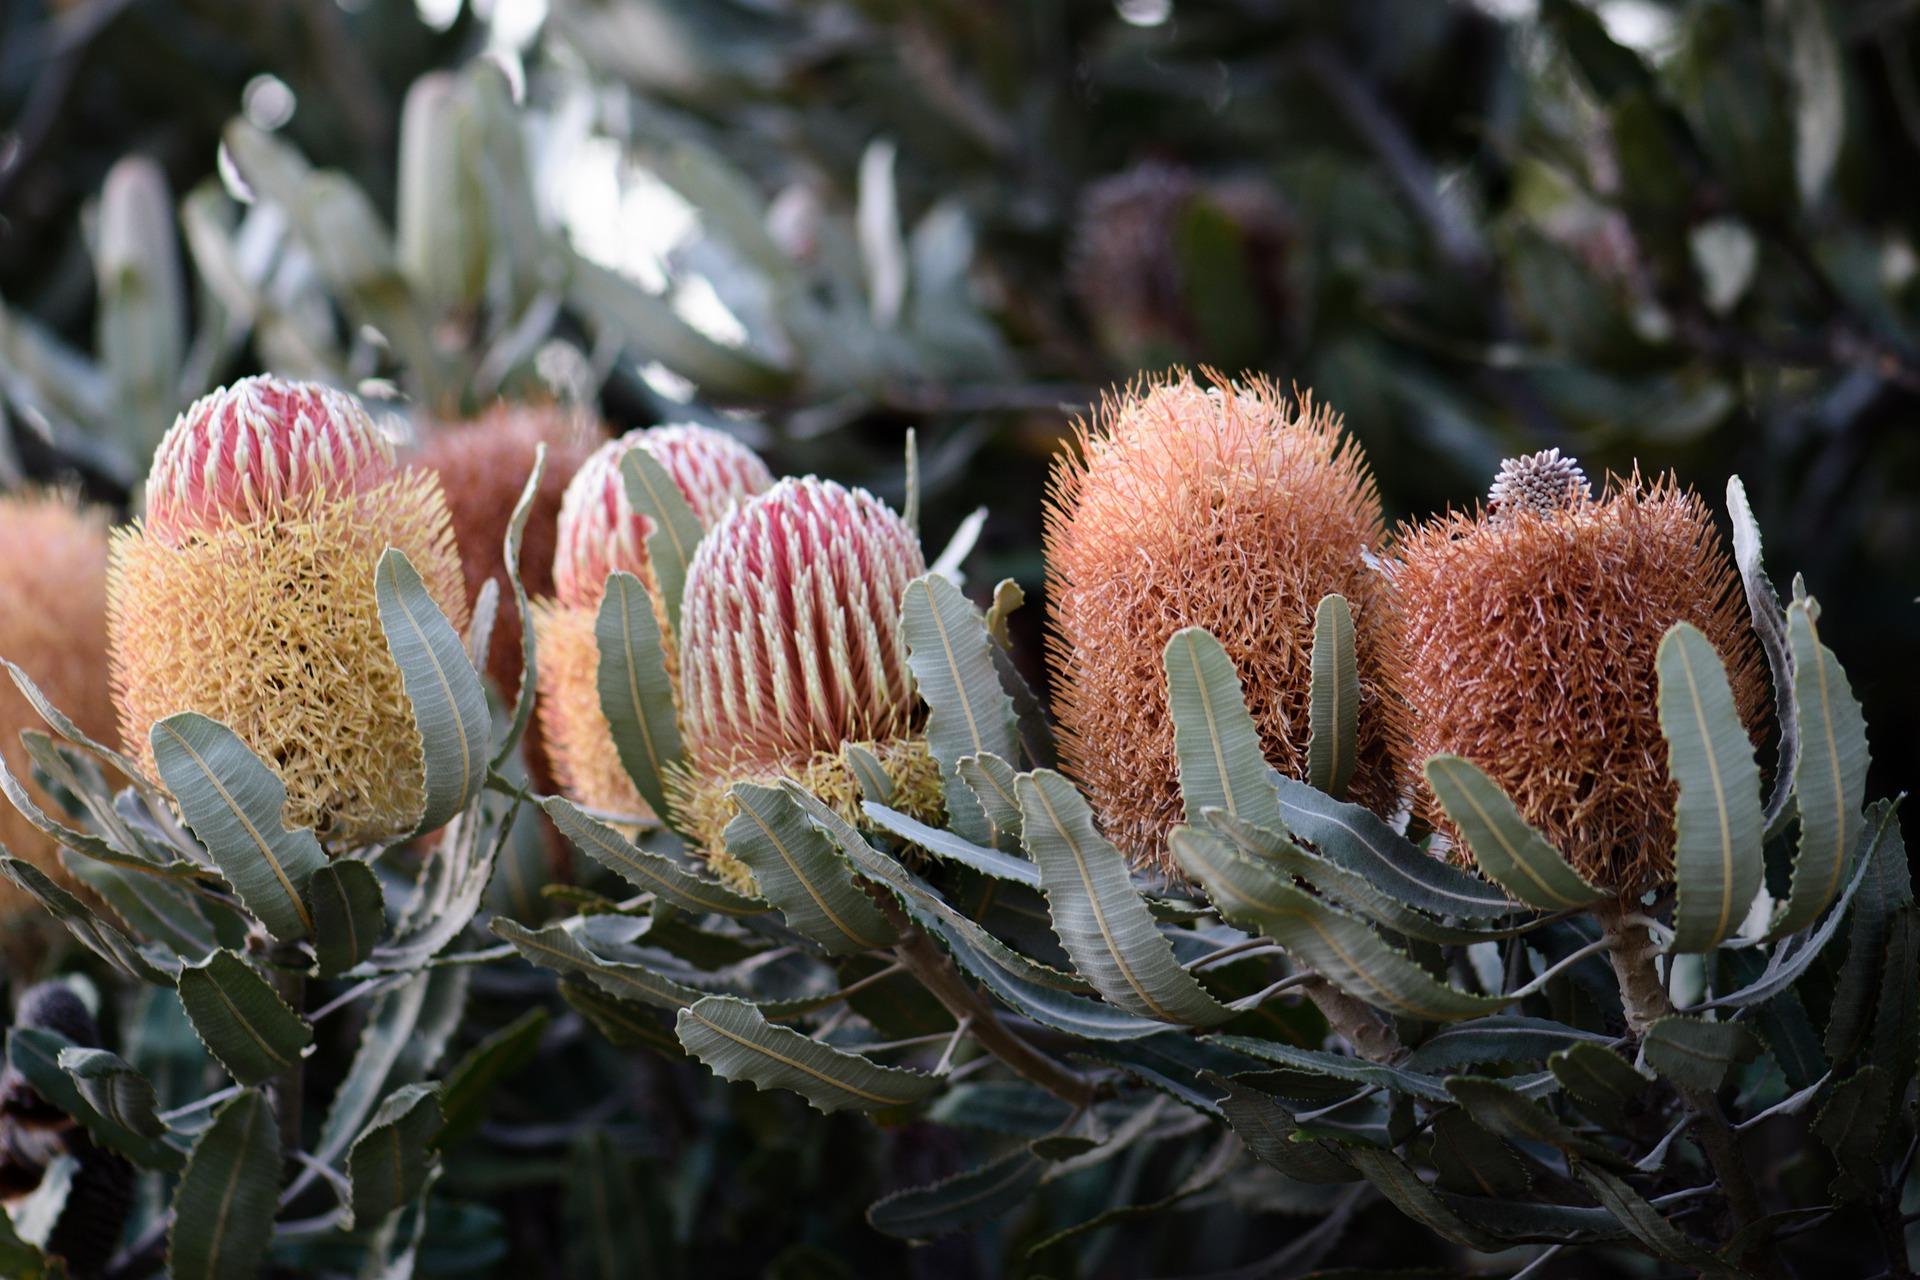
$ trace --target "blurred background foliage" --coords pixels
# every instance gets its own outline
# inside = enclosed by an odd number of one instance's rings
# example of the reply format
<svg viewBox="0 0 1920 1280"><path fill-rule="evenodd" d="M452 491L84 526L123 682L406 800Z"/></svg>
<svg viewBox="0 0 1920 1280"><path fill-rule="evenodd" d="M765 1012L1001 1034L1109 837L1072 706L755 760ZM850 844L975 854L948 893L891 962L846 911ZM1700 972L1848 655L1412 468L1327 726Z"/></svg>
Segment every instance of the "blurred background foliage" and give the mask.
<svg viewBox="0 0 1920 1280"><path fill-rule="evenodd" d="M1175 362L1268 371L1330 400L1365 444L1396 517L1476 500L1502 455L1558 444L1597 469L1676 469L1716 504L1729 474L1744 476L1775 562L1803 567L1871 721L1878 793L1915 777L1920 631L1920 359L1911 324L1920 274L1920 24L1904 2L1804 0L1293 0L842 0L11 0L0 17L0 485L67 481L121 504L172 414L202 390L259 368L340 381L420 417L452 422L503 396L583 399L619 427L676 419L726 420L787 471L819 469L900 500L904 431L917 428L930 547L982 503L992 511L973 569L1040 589L1039 514L1048 460L1070 423L1115 382ZM548 1072L491 1131L493 1157L454 1164L447 1186L482 1203L506 1185L539 1187L502 1208L510 1230L475 1229L474 1275L511 1257L562 1265L542 1226L585 1211L565 1190L613 1164L638 1210L620 1221L673 1270L724 1240L726 1266L822 1276L900 1259L858 1216L878 1192L952 1168L906 1132L869 1144L864 1122L790 1123L794 1103L655 1067L636 1077L578 1025L544 1051L620 1091L591 1098ZM1124 1274L1155 1264L1152 1229L1122 1222L1053 1273ZM1212 1198L1186 1221L1223 1264L1251 1249L1232 1206ZM913 1256L929 1274L965 1274L1006 1242L954 1241ZM1144 1200L1180 1174L1146 1162L1133 1171ZM1042 608L1016 616L1036 678ZM829 1206L793 1203L794 1185L830 1188ZM880 1152L879 1163L839 1160L839 1145Z"/></svg>

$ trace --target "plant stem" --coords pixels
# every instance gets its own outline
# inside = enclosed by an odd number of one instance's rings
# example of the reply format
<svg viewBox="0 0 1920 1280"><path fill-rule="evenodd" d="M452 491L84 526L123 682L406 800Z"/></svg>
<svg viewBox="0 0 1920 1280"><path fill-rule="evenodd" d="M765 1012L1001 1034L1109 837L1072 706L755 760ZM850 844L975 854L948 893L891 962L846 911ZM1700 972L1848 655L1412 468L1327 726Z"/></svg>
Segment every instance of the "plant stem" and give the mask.
<svg viewBox="0 0 1920 1280"><path fill-rule="evenodd" d="M999 1019L993 1008L959 972L941 949L905 916L895 903L881 898L879 905L902 936L895 948L896 959L957 1019L970 1019L969 1032L978 1043L1016 1073L1079 1109L1090 1105L1094 1091L1090 1081L1021 1039Z"/></svg>
<svg viewBox="0 0 1920 1280"><path fill-rule="evenodd" d="M1394 1028L1375 1013L1370 1006L1338 989L1315 973L1302 984L1302 989L1326 1018L1331 1028L1349 1042L1361 1057L1376 1063L1389 1063L1400 1055L1402 1047Z"/></svg>
<svg viewBox="0 0 1920 1280"><path fill-rule="evenodd" d="M1617 979L1630 1034L1636 1039L1642 1038L1655 1021L1674 1013L1656 966L1658 947L1652 932L1619 902L1606 902L1594 907L1592 913L1601 926L1604 940L1609 944L1607 954Z"/></svg>

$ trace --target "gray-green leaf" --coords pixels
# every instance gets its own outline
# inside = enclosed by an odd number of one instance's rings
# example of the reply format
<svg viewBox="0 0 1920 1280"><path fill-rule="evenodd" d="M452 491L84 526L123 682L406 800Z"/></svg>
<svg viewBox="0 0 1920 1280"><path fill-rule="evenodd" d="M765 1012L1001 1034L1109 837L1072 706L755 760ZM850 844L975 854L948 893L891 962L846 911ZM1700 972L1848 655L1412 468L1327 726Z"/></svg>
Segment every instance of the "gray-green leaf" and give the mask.
<svg viewBox="0 0 1920 1280"><path fill-rule="evenodd" d="M1188 821L1197 824L1204 809L1217 808L1262 828L1278 828L1281 822L1258 731L1245 705L1242 687L1234 664L1216 638L1202 628L1190 627L1176 631L1162 651L1170 711L1173 719L1181 792Z"/></svg>
<svg viewBox="0 0 1920 1280"><path fill-rule="evenodd" d="M484 687L456 631L429 594L419 574L403 552L389 546L378 563L375 580L378 609L388 648L399 668L422 744L425 802L415 834L438 829L468 807L486 781L491 723Z"/></svg>
<svg viewBox="0 0 1920 1280"><path fill-rule="evenodd" d="M306 898L314 924L313 944L320 976L329 977L344 973L366 958L379 940L385 925L384 900L377 876L366 862L343 857L315 871L307 885Z"/></svg>
<svg viewBox="0 0 1920 1280"><path fill-rule="evenodd" d="M272 1109L261 1091L249 1089L222 1106L197 1140L174 1196L167 1257L168 1273L174 1280L256 1280L263 1268L278 1208L282 1156L278 1129Z"/></svg>
<svg viewBox="0 0 1920 1280"><path fill-rule="evenodd" d="M742 782L730 790L739 811L724 831L728 851L752 870L763 895L782 912L790 925L835 956L891 945L899 935L856 883L847 857L820 833L782 789Z"/></svg>
<svg viewBox="0 0 1920 1280"><path fill-rule="evenodd" d="M592 818L564 798L551 796L542 806L557 828L581 851L638 889L652 892L663 900L688 911L738 915L753 915L767 911L769 903L747 896L684 869L670 858L637 846L613 828Z"/></svg>
<svg viewBox="0 0 1920 1280"><path fill-rule="evenodd" d="M288 829L282 824L287 791L277 776L226 725L194 712L182 712L156 722L149 733L156 765L188 824L244 905L278 942L295 942L311 935L313 921L302 897L308 880L327 860L311 829Z"/></svg>
<svg viewBox="0 0 1920 1280"><path fill-rule="evenodd" d="M197 1035L226 1070L240 1084L253 1086L295 1066L313 1039L312 1026L281 999L270 983L233 951L215 951L203 964L184 967L177 982L180 999Z"/></svg>
<svg viewBox="0 0 1920 1280"><path fill-rule="evenodd" d="M1438 754L1426 760L1425 775L1447 814L1463 834L1480 871L1525 904L1548 910L1561 910L1589 905L1607 896L1606 891L1590 884L1526 821L1498 785L1470 761L1456 755Z"/></svg>
<svg viewBox="0 0 1920 1280"><path fill-rule="evenodd" d="M1327 594L1316 606L1311 666L1309 717L1310 733L1306 782L1336 799L1343 798L1357 760L1359 687L1354 627L1348 602L1340 594Z"/></svg>
<svg viewBox="0 0 1920 1280"><path fill-rule="evenodd" d="M905 589L901 605L902 628L909 647L909 665L929 712L927 728L929 747L941 767L952 827L963 837L993 843L997 835L988 812L956 772L960 758L993 754L1004 760L1015 759L1019 748L1014 707L1000 683L991 658L992 642L978 613L952 581L934 573L914 579Z"/></svg>
<svg viewBox="0 0 1920 1280"><path fill-rule="evenodd" d="M1758 771L1750 741L1738 715L1723 664L1711 642L1693 625L1679 622L1663 638L1657 654L1660 723L1669 745L1669 768L1679 787L1676 814L1674 952L1698 952L1712 949L1738 929L1760 887L1763 873L1761 842L1763 823Z"/></svg>
<svg viewBox="0 0 1920 1280"><path fill-rule="evenodd" d="M677 633L688 566L705 530L669 471L643 445L626 451L621 455L620 470L625 492L632 509L650 522L647 544L648 557L666 609L669 630Z"/></svg>
<svg viewBox="0 0 1920 1280"><path fill-rule="evenodd" d="M1710 1091L1718 1089L1733 1066L1755 1059L1762 1046L1744 1023L1710 1021L1677 1015L1660 1019L1649 1029L1643 1044L1647 1066L1684 1089Z"/></svg>
<svg viewBox="0 0 1920 1280"><path fill-rule="evenodd" d="M1860 706L1832 650L1820 642L1809 603L1796 600L1787 610L1788 639L1793 657L1793 697L1801 747L1794 773L1794 793L1800 817L1800 836L1787 899L1769 930L1775 936L1798 931L1813 922L1839 892L1851 853L1865 827L1863 813L1868 756L1866 728Z"/></svg>
<svg viewBox="0 0 1920 1280"><path fill-rule="evenodd" d="M790 1029L770 1024L750 1003L731 997L710 995L679 1012L675 1031L686 1050L727 1080L753 1082L759 1089L780 1088L798 1092L823 1113L841 1110L877 1111L909 1106L938 1091L943 1079L937 1076L883 1066L857 1055L837 1050Z"/></svg>
<svg viewBox="0 0 1920 1280"><path fill-rule="evenodd" d="M671 819L665 784L668 768L681 759L682 747L671 679L668 674L661 633L649 595L637 577L627 572L610 573L594 627L599 656L598 693L622 764L642 796L664 822Z"/></svg>
<svg viewBox="0 0 1920 1280"><path fill-rule="evenodd" d="M388 1096L350 1148L347 1165L351 1191L350 1203L355 1225L370 1227L420 1195L435 1162L433 1147L442 1124L437 1085L420 1083L404 1086Z"/></svg>

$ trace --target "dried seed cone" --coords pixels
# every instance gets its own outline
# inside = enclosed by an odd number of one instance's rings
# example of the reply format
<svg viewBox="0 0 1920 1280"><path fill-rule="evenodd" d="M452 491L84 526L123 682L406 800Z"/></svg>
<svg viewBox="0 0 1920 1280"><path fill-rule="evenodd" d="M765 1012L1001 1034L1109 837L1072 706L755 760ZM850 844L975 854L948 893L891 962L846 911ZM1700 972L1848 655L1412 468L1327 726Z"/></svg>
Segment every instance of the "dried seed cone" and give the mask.
<svg viewBox="0 0 1920 1280"><path fill-rule="evenodd" d="M106 609L107 521L102 513L84 510L61 495L17 495L0 498L0 655L20 666L52 701L90 735L111 742L116 734L113 702L100 675L106 664ZM31 779L31 762L19 737L21 729L47 729L44 722L6 676L0 672L0 754L42 808L57 813L55 803ZM0 798L0 843L71 890L78 887L62 866L57 845ZM8 882L0 882L0 921L35 908L31 899Z"/></svg>
<svg viewBox="0 0 1920 1280"><path fill-rule="evenodd" d="M876 752L894 781L896 806L938 812L939 777L919 733L917 703L898 617L906 584L927 570L917 536L898 515L869 493L811 477L786 480L725 516L701 545L689 570L680 641L681 719L691 769L676 790L676 802L710 852L720 856L731 805L724 793L737 780L791 776L818 787L823 797L857 817L857 789L840 756L845 743L862 743Z"/></svg>
<svg viewBox="0 0 1920 1280"><path fill-rule="evenodd" d="M632 431L601 446L584 462L568 486L558 516L552 574L554 598L534 605L540 660L539 719L560 788L591 809L647 816L651 812L625 773L600 703L597 681L598 651L593 628L609 574L619 570L638 576L652 597L671 670L677 658L646 546L653 522L631 508L619 466L628 451L643 447L671 475L702 525L710 526L740 501L765 490L773 482L763 460L725 433L694 425L675 425Z"/></svg>
<svg viewBox="0 0 1920 1280"><path fill-rule="evenodd" d="M324 840L351 844L391 837L412 829L423 806L421 742L397 667L386 646L375 597L375 566L390 545L405 553L455 627L464 631L468 615L461 567L439 481L429 472L396 467L386 437L354 399L306 384L252 379L204 398L184 413L159 446L147 493L158 524L136 524L113 533L108 584L108 614L113 688L125 746L155 778L148 733L153 721L183 710L197 711L227 723L278 774L287 789L286 822L313 827Z"/></svg>
<svg viewBox="0 0 1920 1280"><path fill-rule="evenodd" d="M1137 861L1165 864L1163 837L1183 814L1162 652L1176 630L1195 625L1214 633L1234 661L1269 762L1289 776L1303 773L1308 748L1311 657L1315 607L1328 592L1345 595L1353 611L1361 686L1360 731L1352 797L1378 810L1391 809L1399 791L1380 704L1387 604L1383 582L1363 561L1363 549L1382 541L1382 514L1374 481L1336 414L1260 379L1202 387L1184 374L1131 388L1078 429L1075 450L1057 460L1050 483L1045 532L1050 610L1049 657L1063 763L1088 793L1110 839Z"/></svg>
<svg viewBox="0 0 1920 1280"><path fill-rule="evenodd" d="M1646 484L1637 474L1611 482L1599 502L1576 497L1556 510L1520 505L1499 515L1450 513L1403 532L1392 578L1402 632L1392 650L1400 735L1412 762L1446 751L1472 760L1503 787L1525 817L1592 882L1634 894L1670 876L1675 797L1658 716L1656 652L1667 629L1682 620L1698 627L1721 653L1743 721L1757 734L1766 701L1763 669L1732 564L1703 502L1668 476ZM1421 781L1421 812L1445 830L1444 814Z"/></svg>

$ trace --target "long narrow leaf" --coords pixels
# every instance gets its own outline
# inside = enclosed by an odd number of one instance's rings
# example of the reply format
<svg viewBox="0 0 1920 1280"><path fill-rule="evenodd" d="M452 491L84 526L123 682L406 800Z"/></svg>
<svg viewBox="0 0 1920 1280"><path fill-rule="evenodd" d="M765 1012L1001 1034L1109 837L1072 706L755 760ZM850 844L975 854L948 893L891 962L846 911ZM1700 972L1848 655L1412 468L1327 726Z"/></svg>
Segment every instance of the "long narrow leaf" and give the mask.
<svg viewBox="0 0 1920 1280"><path fill-rule="evenodd" d="M945 577L929 573L907 584L901 604L902 627L909 646L909 664L928 711L928 745L941 768L952 826L962 837L994 843L998 834L982 804L956 772L960 758L992 754L1004 760L1014 760L1019 749L1013 703L1001 687L991 659L992 642L981 619L957 586Z"/></svg>
<svg viewBox="0 0 1920 1280"><path fill-rule="evenodd" d="M1357 762L1359 688L1355 634L1349 605L1342 595L1328 593L1316 606L1311 664L1310 699L1310 733L1306 782L1335 798L1343 798Z"/></svg>
<svg viewBox="0 0 1920 1280"><path fill-rule="evenodd" d="M1769 664L1773 685L1773 705L1779 732L1779 747L1773 790L1764 812L1769 827L1783 814L1791 798L1800 746L1793 651L1790 647L1785 616L1763 565L1761 535L1740 477L1732 476L1727 485L1727 506L1732 528L1734 553L1754 628Z"/></svg>
<svg viewBox="0 0 1920 1280"><path fill-rule="evenodd" d="M617 571L607 578L605 593L594 626L599 655L598 693L620 760L642 797L662 820L669 820L670 810L665 785L668 768L681 760L682 748L672 685L667 669L661 633L648 593L635 575Z"/></svg>
<svg viewBox="0 0 1920 1280"><path fill-rule="evenodd" d="M621 479L632 509L648 521L647 553L665 607L669 632L677 633L688 566L705 530L670 472L643 446L625 451L620 460Z"/></svg>
<svg viewBox="0 0 1920 1280"><path fill-rule="evenodd" d="M175 1280L257 1280L264 1265L278 1207L282 1160L278 1127L266 1097L257 1090L247 1090L220 1107L210 1125L199 1135L173 1198L173 1218L168 1235L167 1272Z"/></svg>
<svg viewBox="0 0 1920 1280"><path fill-rule="evenodd" d="M1181 791L1188 822L1198 823L1203 810L1214 807L1261 827L1277 828L1280 818L1257 728L1245 705L1242 687L1234 664L1216 638L1202 628L1188 627L1175 632L1163 650L1169 706L1173 721Z"/></svg>
<svg viewBox="0 0 1920 1280"><path fill-rule="evenodd" d="M1608 895L1585 880L1521 815L1499 786L1473 763L1459 756L1442 754L1430 757L1425 764L1425 775L1446 812L1465 837L1479 870L1521 901L1546 910L1561 910L1590 905Z"/></svg>
<svg viewBox="0 0 1920 1280"><path fill-rule="evenodd" d="M772 1025L748 1002L725 996L709 996L680 1011L675 1030L686 1050L723 1078L797 1092L822 1113L840 1110L877 1111L909 1106L926 1098L941 1087L942 1077L883 1066L860 1056L835 1049L788 1028Z"/></svg>
<svg viewBox="0 0 1920 1280"><path fill-rule="evenodd" d="M1833 651L1820 642L1810 602L1794 602L1787 612L1788 637L1793 659L1793 699L1801 743L1792 786L1800 817L1800 833L1787 900L1769 930L1775 936L1796 932L1816 919L1838 892L1845 876L1848 859L1864 828L1863 807L1868 759L1866 728L1861 708Z"/></svg>
<svg viewBox="0 0 1920 1280"><path fill-rule="evenodd" d="M389 650L399 668L423 746L425 803L416 834L438 829L468 807L485 782L491 724L484 687L455 630L429 594L420 575L402 551L388 547L378 563L375 580L378 609Z"/></svg>
<svg viewBox="0 0 1920 1280"><path fill-rule="evenodd" d="M836 956L889 945L897 939L897 932L855 882L847 857L813 826L784 790L740 782L730 792L740 812L726 827L727 850L752 870L764 896L782 911L791 926Z"/></svg>

